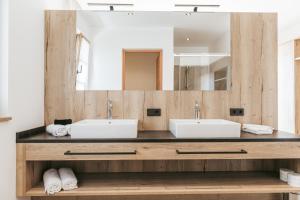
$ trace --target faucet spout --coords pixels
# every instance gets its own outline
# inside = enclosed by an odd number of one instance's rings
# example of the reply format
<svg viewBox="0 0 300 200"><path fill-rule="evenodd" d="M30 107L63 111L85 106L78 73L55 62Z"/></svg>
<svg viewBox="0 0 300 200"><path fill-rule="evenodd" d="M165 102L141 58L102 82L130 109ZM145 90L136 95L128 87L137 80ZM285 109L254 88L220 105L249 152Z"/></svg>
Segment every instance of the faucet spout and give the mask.
<svg viewBox="0 0 300 200"><path fill-rule="evenodd" d="M112 113L113 105L111 100L108 100L107 103L107 119L112 119Z"/></svg>
<svg viewBox="0 0 300 200"><path fill-rule="evenodd" d="M196 120L199 120L200 118L200 105L197 100L196 102L195 100L194 112L195 110L195 115L194 115Z"/></svg>

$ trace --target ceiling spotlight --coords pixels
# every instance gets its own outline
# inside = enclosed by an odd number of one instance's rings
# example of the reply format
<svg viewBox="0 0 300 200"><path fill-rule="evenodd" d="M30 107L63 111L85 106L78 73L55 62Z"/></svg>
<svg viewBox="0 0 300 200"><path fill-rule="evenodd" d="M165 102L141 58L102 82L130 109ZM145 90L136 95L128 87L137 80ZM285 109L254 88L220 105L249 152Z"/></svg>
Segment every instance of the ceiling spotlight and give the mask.
<svg viewBox="0 0 300 200"><path fill-rule="evenodd" d="M188 41L191 39L188 37L185 39Z"/></svg>

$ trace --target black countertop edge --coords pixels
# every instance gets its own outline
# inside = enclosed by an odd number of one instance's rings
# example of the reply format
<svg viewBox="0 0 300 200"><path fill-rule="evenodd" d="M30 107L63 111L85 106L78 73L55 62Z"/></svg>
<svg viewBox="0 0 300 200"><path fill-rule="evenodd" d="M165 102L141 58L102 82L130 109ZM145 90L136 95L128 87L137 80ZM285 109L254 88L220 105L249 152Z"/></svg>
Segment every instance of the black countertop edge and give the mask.
<svg viewBox="0 0 300 200"><path fill-rule="evenodd" d="M47 140L27 140L17 139L16 143L180 143L185 142L192 143L199 142L197 143L208 142L300 142L300 139L289 139L291 138L283 139L273 139L269 138L257 139L241 139L239 138L235 139L227 138L201 139L183 139L179 138L181 139L69 139Z"/></svg>
<svg viewBox="0 0 300 200"><path fill-rule="evenodd" d="M175 138L171 132L167 131L154 131L156 135L161 133L167 135L164 137L157 137L151 138L151 136L125 139L113 139L109 138L105 139L73 139L69 136L61 137L56 137L49 135L45 132L45 126L36 128L16 133L16 143L143 143L167 143L190 142L300 142L300 136L290 134L286 137L279 136L278 133L272 136L266 135L267 136L257 135L251 135L251 137L243 137L243 135L250 135L242 132L242 138L198 138L200 139L194 138ZM142 135L147 135L147 133L152 131L144 131L139 133ZM43 136L45 137L40 137L39 135Z"/></svg>
<svg viewBox="0 0 300 200"><path fill-rule="evenodd" d="M46 127L45 126L41 126L41 127L34 128L29 130L18 132L16 134L16 141L21 140L23 140L29 137L37 135L42 133L46 131Z"/></svg>

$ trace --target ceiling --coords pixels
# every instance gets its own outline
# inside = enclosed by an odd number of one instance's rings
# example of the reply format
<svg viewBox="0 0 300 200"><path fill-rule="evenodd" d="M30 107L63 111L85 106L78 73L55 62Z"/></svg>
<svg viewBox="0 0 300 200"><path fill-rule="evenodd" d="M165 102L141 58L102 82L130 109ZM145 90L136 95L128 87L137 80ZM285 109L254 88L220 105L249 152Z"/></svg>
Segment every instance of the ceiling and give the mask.
<svg viewBox="0 0 300 200"><path fill-rule="evenodd" d="M222 38L230 32L230 15L227 13L193 13L190 15L186 15L186 12L136 12L132 15L128 12L111 12L99 11L95 12L87 11L80 11L77 13L86 18L89 23L89 26L96 26L108 28L148 28L155 27L166 28L170 28L174 29L174 46L209 46L218 39Z"/></svg>
<svg viewBox="0 0 300 200"><path fill-rule="evenodd" d="M292 26L296 23L300 21L300 11L299 13L300 1L298 0L235 0L150 0L152 1L146 0L76 0L79 4L82 9L101 9L98 7L94 7L92 8L87 6L87 2L126 3L132 3L135 5L132 7L122 8L125 9L135 11L172 11L180 9L173 6L176 4L217 4L222 5L218 8L203 8L198 10L203 11L226 12L277 12L279 16L279 30L282 30ZM191 10L193 8L183 8L187 10ZM118 9L123 9L121 8L115 8Z"/></svg>

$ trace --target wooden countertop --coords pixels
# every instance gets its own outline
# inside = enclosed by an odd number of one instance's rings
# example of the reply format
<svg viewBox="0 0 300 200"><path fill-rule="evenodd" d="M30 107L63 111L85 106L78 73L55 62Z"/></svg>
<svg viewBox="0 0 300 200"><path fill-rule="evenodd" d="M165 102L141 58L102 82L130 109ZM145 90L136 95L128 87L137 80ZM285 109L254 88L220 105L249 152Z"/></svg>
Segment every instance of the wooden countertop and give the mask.
<svg viewBox="0 0 300 200"><path fill-rule="evenodd" d="M124 143L128 142L132 143L137 142L287 142L300 141L300 136L289 133L278 131L274 131L273 135L256 135L242 132L240 138L198 138L194 139L186 138L177 138L169 131L140 131L137 138L129 139L73 139L69 136L59 137L55 137L45 132L45 127L41 127L17 133L16 143L109 143Z"/></svg>

